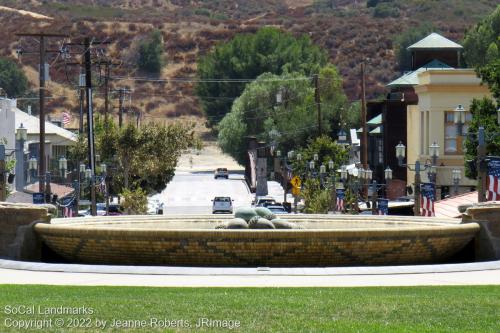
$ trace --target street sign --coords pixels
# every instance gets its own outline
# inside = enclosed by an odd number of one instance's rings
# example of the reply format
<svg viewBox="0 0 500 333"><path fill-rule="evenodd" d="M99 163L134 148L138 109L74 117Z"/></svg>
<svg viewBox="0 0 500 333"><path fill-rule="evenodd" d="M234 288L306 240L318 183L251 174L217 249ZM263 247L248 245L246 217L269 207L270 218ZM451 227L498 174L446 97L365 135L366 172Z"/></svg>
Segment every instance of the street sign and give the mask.
<svg viewBox="0 0 500 333"><path fill-rule="evenodd" d="M300 188L294 186L293 188L292 186L292 193L295 197L296 196L300 195Z"/></svg>
<svg viewBox="0 0 500 333"><path fill-rule="evenodd" d="M294 188L300 188L301 186L301 181L300 177L296 176L294 176L291 180L290 182Z"/></svg>
<svg viewBox="0 0 500 333"><path fill-rule="evenodd" d="M44 193L43 193L37 192L39 193L33 193L33 204L44 204L45 202L44 197Z"/></svg>

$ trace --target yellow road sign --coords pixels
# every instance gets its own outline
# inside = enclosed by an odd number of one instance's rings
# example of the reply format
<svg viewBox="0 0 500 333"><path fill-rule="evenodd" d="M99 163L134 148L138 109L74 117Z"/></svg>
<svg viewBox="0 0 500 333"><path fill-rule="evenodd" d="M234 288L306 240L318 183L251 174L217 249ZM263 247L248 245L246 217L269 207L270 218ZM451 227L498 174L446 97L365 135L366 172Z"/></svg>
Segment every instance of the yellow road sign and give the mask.
<svg viewBox="0 0 500 333"><path fill-rule="evenodd" d="M296 176L294 176L291 180L290 182L294 188L300 188L301 186L301 181L300 177Z"/></svg>
<svg viewBox="0 0 500 333"><path fill-rule="evenodd" d="M292 187L292 193L295 197L296 196L300 195L300 188L296 187Z"/></svg>

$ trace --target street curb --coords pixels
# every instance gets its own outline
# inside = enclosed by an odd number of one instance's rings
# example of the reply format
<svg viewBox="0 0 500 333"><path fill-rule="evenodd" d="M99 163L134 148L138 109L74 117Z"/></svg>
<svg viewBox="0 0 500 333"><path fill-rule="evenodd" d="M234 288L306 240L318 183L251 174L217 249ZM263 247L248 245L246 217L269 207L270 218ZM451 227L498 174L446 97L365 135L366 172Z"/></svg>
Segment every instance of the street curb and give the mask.
<svg viewBox="0 0 500 333"><path fill-rule="evenodd" d="M283 268L255 267L242 268L196 267L158 266L132 266L65 264L60 264L17 261L4 259L0 259L0 268L5 269L44 272L87 273L110 274L151 275L218 276L331 276L360 275L390 275L413 274L444 273L469 272L496 270L500 270L500 261L481 262L457 264L421 265L403 266L352 267L327 267L319 268L305 267Z"/></svg>

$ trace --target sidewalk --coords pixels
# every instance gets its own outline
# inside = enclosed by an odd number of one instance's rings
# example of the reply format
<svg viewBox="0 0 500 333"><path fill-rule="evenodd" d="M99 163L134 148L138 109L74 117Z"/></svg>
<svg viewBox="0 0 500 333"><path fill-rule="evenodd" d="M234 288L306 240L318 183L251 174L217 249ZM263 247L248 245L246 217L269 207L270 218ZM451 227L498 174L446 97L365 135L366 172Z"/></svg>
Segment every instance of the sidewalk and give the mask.
<svg viewBox="0 0 500 333"><path fill-rule="evenodd" d="M19 262L0 259L0 284L32 284L98 286L143 286L166 287L347 287L392 286L473 285L500 285L500 261L478 263L435 265L368 267L293 268L219 268L197 267L158 267L52 264Z"/></svg>

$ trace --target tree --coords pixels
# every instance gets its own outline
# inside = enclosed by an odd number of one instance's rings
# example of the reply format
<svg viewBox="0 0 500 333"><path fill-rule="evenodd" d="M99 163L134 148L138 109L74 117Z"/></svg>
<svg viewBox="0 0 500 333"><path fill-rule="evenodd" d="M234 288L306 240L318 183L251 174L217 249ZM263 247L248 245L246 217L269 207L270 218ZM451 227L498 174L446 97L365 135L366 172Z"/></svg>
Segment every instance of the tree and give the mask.
<svg viewBox="0 0 500 333"><path fill-rule="evenodd" d="M301 161L294 159L293 164L294 174L298 175L305 179L302 188L302 195L305 201L305 213L327 213L332 206L332 192L333 188L328 189L321 185L320 181L315 178L309 177L310 173L308 169L308 162L314 160L314 155L318 153L318 160L315 166L317 172L322 164L328 168L329 161L333 161L333 170L337 170L344 164L348 163L348 150L343 146L338 144L328 136L324 135L313 140L310 140L307 146L296 151L296 154L301 154L302 158Z"/></svg>
<svg viewBox="0 0 500 333"><path fill-rule="evenodd" d="M122 194L123 196L123 201L122 206L125 211L127 215L138 215L147 213L147 204L148 202L147 197L147 193L140 188L133 190L125 189Z"/></svg>
<svg viewBox="0 0 500 333"><path fill-rule="evenodd" d="M28 81L23 71L12 61L6 58L0 58L0 88L2 88L9 98L14 98L24 94L28 88Z"/></svg>
<svg viewBox="0 0 500 333"><path fill-rule="evenodd" d="M160 31L154 30L149 36L148 38L140 43L138 49L138 65L139 69L152 73L159 74L164 64L163 45L163 38Z"/></svg>
<svg viewBox="0 0 500 333"><path fill-rule="evenodd" d="M468 65L477 69L497 60L499 56L498 50L500 49L500 6L499 4L495 10L481 21L473 28L467 32L463 42L464 50L464 56Z"/></svg>
<svg viewBox="0 0 500 333"><path fill-rule="evenodd" d="M260 76L246 87L242 95L234 102L231 112L226 115L219 125L218 141L223 151L229 154L241 164L245 164L247 151L246 136L255 136L260 140L270 143L276 143L281 150L286 151L301 147L311 138L318 136L318 122L313 88L310 79L298 73L278 75L267 73ZM320 90L324 97L322 97L322 109L323 129L324 133L330 133L334 124L348 108L346 98L342 90L342 82L334 66L329 66L319 72L325 76L320 76ZM281 94L282 103L277 103L276 98L277 93Z"/></svg>
<svg viewBox="0 0 500 333"><path fill-rule="evenodd" d="M403 72L411 69L411 53L406 49L411 45L415 43L430 34L434 29L432 25L428 23L422 23L421 25L415 28L411 28L405 31L401 34L396 37L394 41L394 47L400 71Z"/></svg>
<svg viewBox="0 0 500 333"><path fill-rule="evenodd" d="M477 151L478 141L477 136L479 125L485 128L487 142L486 143L486 149L487 155L500 156L500 137L496 136L490 137L489 133L500 133L500 127L497 122L497 109L500 105L496 105L490 98L484 98L480 100L474 99L470 107L470 111L472 114L472 120L468 129L468 134L465 141L465 149L466 147L465 159L466 177L475 179L477 175L477 170L466 161L475 161L477 157Z"/></svg>
<svg viewBox="0 0 500 333"><path fill-rule="evenodd" d="M109 174L112 178L111 187L116 189L115 195L126 190L136 191L139 187L147 194L163 190L168 182L173 178L178 159L184 150L193 146L199 146L199 141L195 136L193 130L195 125L176 123L165 126L154 123L146 123L138 128L131 123L119 130L111 119L105 120L97 116L95 124L95 132L96 152L101 155L101 160L110 166ZM79 141L70 150L71 157L85 162L87 155L87 147L85 138L79 138Z"/></svg>
<svg viewBox="0 0 500 333"><path fill-rule="evenodd" d="M326 53L312 43L311 39L305 36L297 38L288 33L282 32L275 28L265 27L253 34L238 34L231 41L217 45L212 52L201 58L198 63L198 76L202 81L196 87L196 92L199 97L203 108L208 118L208 124L212 126L217 125L231 109L233 98L240 96L247 84L238 80L254 79L265 72L280 75L284 73L297 72L307 76L318 72L321 66L325 65L327 60Z"/></svg>

